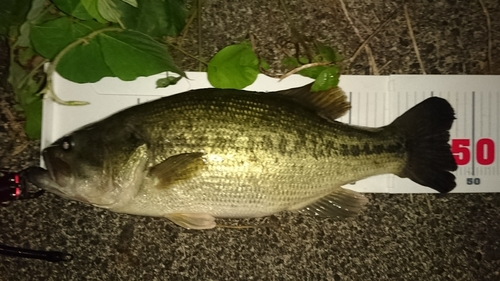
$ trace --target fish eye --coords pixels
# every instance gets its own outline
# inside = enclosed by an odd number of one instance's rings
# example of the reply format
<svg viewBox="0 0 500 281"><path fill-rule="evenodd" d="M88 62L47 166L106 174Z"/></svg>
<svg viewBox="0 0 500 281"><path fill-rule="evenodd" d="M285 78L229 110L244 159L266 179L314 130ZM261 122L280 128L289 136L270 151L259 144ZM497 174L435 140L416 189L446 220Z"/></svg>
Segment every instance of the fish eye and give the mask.
<svg viewBox="0 0 500 281"><path fill-rule="evenodd" d="M63 138L61 142L61 148L66 151L70 150L73 146L74 148L74 143L71 137L69 136L67 136Z"/></svg>

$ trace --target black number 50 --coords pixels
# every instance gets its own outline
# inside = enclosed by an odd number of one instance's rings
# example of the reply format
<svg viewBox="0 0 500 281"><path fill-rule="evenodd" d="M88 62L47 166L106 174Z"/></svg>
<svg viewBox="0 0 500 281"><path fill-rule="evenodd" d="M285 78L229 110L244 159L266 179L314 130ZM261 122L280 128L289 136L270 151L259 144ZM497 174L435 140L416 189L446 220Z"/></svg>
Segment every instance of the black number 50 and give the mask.
<svg viewBox="0 0 500 281"><path fill-rule="evenodd" d="M468 186L469 185L480 185L480 178L467 178L466 182Z"/></svg>

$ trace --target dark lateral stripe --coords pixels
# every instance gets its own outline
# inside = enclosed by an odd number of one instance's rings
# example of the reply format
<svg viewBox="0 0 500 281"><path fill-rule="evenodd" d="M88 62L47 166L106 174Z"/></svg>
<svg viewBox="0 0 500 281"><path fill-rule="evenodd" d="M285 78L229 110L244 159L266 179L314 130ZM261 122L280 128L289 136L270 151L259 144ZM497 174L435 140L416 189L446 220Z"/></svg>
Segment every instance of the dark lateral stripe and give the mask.
<svg viewBox="0 0 500 281"><path fill-rule="evenodd" d="M394 153L399 152L403 150L403 145L399 142L388 144L379 144L371 145L368 143L351 145L345 144L340 144L340 149L339 147L338 153L343 156L348 156L371 155L378 155L386 153Z"/></svg>

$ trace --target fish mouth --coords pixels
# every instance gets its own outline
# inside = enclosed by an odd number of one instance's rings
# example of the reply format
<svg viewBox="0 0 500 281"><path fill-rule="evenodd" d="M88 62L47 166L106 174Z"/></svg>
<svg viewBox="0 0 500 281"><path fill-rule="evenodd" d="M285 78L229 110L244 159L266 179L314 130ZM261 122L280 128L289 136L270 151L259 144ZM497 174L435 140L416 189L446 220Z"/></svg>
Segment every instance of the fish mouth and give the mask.
<svg viewBox="0 0 500 281"><path fill-rule="evenodd" d="M70 165L52 153L51 154L49 148L43 150L43 158L51 179L61 187L68 187L71 183L73 179L72 175L72 171Z"/></svg>
<svg viewBox="0 0 500 281"><path fill-rule="evenodd" d="M61 189L60 191L60 187L51 177L49 171L46 170L40 167L31 167L26 173L26 178L29 182L42 189L56 194L65 197L65 195Z"/></svg>

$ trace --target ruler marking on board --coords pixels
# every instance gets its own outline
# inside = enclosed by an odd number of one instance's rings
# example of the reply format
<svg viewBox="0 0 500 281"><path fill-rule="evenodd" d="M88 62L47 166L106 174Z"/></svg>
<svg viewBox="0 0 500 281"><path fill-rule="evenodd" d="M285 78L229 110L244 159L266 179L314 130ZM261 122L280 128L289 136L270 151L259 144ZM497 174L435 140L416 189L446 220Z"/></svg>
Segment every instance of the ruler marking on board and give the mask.
<svg viewBox="0 0 500 281"><path fill-rule="evenodd" d="M492 100L491 96L491 92L488 92L488 114L489 118L488 119L488 123L489 135L491 136L494 134L491 131L492 127L491 126L491 115L493 115L492 113L491 106Z"/></svg>
<svg viewBox="0 0 500 281"><path fill-rule="evenodd" d="M356 77L361 83L357 80L347 79L344 88L355 112L349 109L349 114L344 116L341 121L349 124L372 127L386 125L426 98L431 97L441 97L449 101L455 109L456 118L450 131L450 144L457 161L462 160L455 172L457 185L457 192L500 192L500 185L496 182L500 180L500 122L500 81L499 76L494 77L482 76L473 77L463 76L442 76L437 80L432 76L394 76L375 78ZM427 192L431 190L418 188L408 180L403 181L395 176L378 177L378 181L358 182L355 187L365 192L408 192L413 193ZM70 129L67 124L71 120L79 118L64 118L70 111L62 110L57 106L50 105L47 113L44 102L44 125L50 122L46 132L43 144L57 138ZM149 101L153 95L140 96L131 94L130 105L139 104ZM106 101L110 100L110 94L101 94L95 89L96 95ZM77 87L71 85L57 88L62 93ZM118 89L114 96L123 96ZM92 105L100 105L97 101ZM95 83L98 85L105 80ZM93 114L85 113L88 117Z"/></svg>
<svg viewBox="0 0 500 281"><path fill-rule="evenodd" d="M352 109L349 110L348 120L348 124L351 124L352 122ZM349 95L349 101L352 107L352 93L350 90Z"/></svg>
<svg viewBox="0 0 500 281"><path fill-rule="evenodd" d="M476 154L475 147L475 102L475 91L473 91L472 94L472 110L471 115L472 125L471 146L472 158L471 156L472 168L472 176L476 175L475 174L475 152Z"/></svg>

